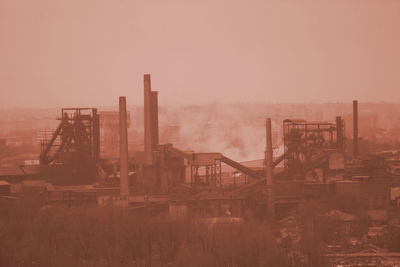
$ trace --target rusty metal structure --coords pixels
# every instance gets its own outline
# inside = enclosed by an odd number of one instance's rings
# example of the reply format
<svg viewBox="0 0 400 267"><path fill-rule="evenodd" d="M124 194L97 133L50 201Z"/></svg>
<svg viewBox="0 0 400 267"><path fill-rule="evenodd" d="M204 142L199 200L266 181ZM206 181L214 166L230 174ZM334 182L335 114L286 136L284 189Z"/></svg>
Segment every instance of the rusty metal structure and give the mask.
<svg viewBox="0 0 400 267"><path fill-rule="evenodd" d="M304 120L298 120L288 119L283 121L284 151L283 159L285 168L291 176L299 175L304 177L306 171L317 167L323 164L326 160L326 156L333 151L339 151L343 152L344 136L344 124L340 117L336 117L336 123L320 122L308 122Z"/></svg>
<svg viewBox="0 0 400 267"><path fill-rule="evenodd" d="M248 207L252 207L265 217L274 220L276 211L276 205L294 206L306 196L317 196L329 189L326 183L314 180L318 184L311 186L306 184L304 178L309 171L316 169L329 169L328 163L332 153L343 154L345 146L344 123L341 117L336 117L336 122L308 122L304 120L283 120L284 153L277 158L273 158L271 119L266 119L266 146L264 167L252 168L227 157L222 152L204 152L184 151L169 143L160 145L158 125L158 91L152 91L150 75L146 74L144 78L144 149L128 155L127 129L129 125L129 116L127 116L125 97L120 97L119 129L120 139L120 155L112 159L112 178L117 182L107 186L107 178L99 182L100 188L92 187L90 192L112 191L111 197L116 196L111 202L104 197L102 203L115 203L112 205L122 205L122 199L126 207L134 208L147 207L164 204L173 209L187 209L187 212L223 215L225 209L237 214L242 213ZM100 159L99 116L96 109L76 108L78 109L62 109L59 126L50 139L42 143L41 164L55 166L60 165L67 166L72 172L67 173L68 177L78 177L80 185L86 183L96 177L96 168ZM233 172L243 178L244 184L224 187L222 167L233 167ZM277 172L276 166L283 161L283 171ZM112 125L117 126L116 121Z"/></svg>
<svg viewBox="0 0 400 267"><path fill-rule="evenodd" d="M61 110L60 123L50 139L41 141L41 146L40 161L41 165L61 165L65 167L69 170L78 183L86 183L93 182L96 175L97 165L100 159L100 144L99 121L99 117L95 108L64 108Z"/></svg>
<svg viewBox="0 0 400 267"><path fill-rule="evenodd" d="M151 77L148 73L144 77L144 153L143 159L137 159L134 167L137 173L138 186L144 185L147 192L167 194L172 186L188 182L192 186L206 186L221 187L222 170L221 165L224 163L231 166L244 174L257 179L261 179L263 175L257 173L243 165L219 153L199 153L182 151L171 144L159 144L158 117L158 91L151 91Z"/></svg>

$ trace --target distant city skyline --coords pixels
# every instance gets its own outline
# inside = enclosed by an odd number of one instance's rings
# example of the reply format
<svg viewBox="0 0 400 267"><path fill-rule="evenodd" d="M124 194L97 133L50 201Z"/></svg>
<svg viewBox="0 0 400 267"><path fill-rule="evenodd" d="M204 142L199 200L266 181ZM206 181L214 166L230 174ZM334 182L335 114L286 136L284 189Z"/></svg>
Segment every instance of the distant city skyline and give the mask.
<svg viewBox="0 0 400 267"><path fill-rule="evenodd" d="M152 73L152 88L159 91L159 105L185 105L221 102L285 102L296 103L349 102L354 99L364 102L400 102L400 28L400 1L341 0L324 2L311 0L297 2L285 1L238 0L204 1L154 1L150 0L124 1L54 1L48 0L32 1L0 0L0 108L18 107L113 106L117 104L119 95L127 96L128 105L141 105L143 98L143 74Z"/></svg>

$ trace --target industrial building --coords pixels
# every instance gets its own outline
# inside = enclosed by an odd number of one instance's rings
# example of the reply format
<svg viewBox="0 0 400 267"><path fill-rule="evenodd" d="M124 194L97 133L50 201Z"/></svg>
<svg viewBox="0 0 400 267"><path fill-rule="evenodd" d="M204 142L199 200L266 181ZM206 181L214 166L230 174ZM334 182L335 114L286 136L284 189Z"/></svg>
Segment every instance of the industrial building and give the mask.
<svg viewBox="0 0 400 267"><path fill-rule="evenodd" d="M169 126L159 129L158 92L152 90L150 75L146 74L144 78L144 103L143 120L144 138L141 146L136 145L133 151L128 144L128 128L138 123L131 121L130 114L127 110L127 97L119 97L119 111L99 111L95 108L62 108L58 119L59 123L54 132L41 136L40 164L0 168L1 194L3 198L15 197L26 192L39 191L50 205L120 207L133 211L167 213L172 220L195 219L211 222L222 220L241 221L250 214L259 219L275 222L283 219L303 202L322 199L327 196L357 197L368 210L396 210L400 204L399 156L397 151L368 151L358 131L358 101L353 101L352 137L348 136L349 131L343 116L337 116L330 122L291 118L281 121L282 129L272 129L271 118L265 118L265 138L259 145L266 148L263 159L241 163L224 155L224 151L197 152L180 149L174 142L179 142L180 125ZM276 155L277 132L282 132L282 154ZM329 257L340 262L347 255L331 253ZM351 216L343 215L345 228L351 227ZM392 224L393 231L398 232L398 226Z"/></svg>

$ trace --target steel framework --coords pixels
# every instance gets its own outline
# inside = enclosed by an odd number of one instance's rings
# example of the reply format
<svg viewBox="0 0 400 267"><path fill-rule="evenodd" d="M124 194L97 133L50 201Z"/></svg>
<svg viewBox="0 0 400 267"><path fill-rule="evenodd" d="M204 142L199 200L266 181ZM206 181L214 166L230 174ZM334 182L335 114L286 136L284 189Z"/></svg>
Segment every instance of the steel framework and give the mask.
<svg viewBox="0 0 400 267"><path fill-rule="evenodd" d="M100 145L99 122L99 117L95 108L63 108L61 111L60 123L50 139L41 140L41 146L40 163L43 165L64 165L68 166L73 174L79 175L83 175L87 178L95 173L100 157Z"/></svg>
<svg viewBox="0 0 400 267"><path fill-rule="evenodd" d="M342 120L336 120L336 123L318 122L307 122L304 120L292 120L288 119L283 121L284 149L284 165L286 170L300 171L304 169L314 161L324 155L324 152L331 150L343 150L344 128L344 124Z"/></svg>

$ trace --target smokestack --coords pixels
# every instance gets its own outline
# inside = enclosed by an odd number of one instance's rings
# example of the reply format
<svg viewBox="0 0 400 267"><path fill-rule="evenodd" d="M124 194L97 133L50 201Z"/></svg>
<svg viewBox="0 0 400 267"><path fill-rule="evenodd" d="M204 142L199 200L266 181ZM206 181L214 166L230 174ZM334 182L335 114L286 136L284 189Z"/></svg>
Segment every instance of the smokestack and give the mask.
<svg viewBox="0 0 400 267"><path fill-rule="evenodd" d="M152 151L154 151L159 143L159 136L158 117L158 92L156 91L151 91L151 99L150 97L151 103L151 114L150 112L151 120L151 133Z"/></svg>
<svg viewBox="0 0 400 267"><path fill-rule="evenodd" d="M359 101L355 100L353 102L353 156L356 157L358 156L358 102Z"/></svg>
<svg viewBox="0 0 400 267"><path fill-rule="evenodd" d="M96 161L99 161L100 159L100 130L99 115L96 108L94 108L92 109L93 115L93 137L94 157Z"/></svg>
<svg viewBox="0 0 400 267"><path fill-rule="evenodd" d="M343 131L342 118L339 116L337 116L336 119L336 134L337 148L341 151L343 150L344 140Z"/></svg>
<svg viewBox="0 0 400 267"><path fill-rule="evenodd" d="M271 222L275 222L275 209L274 205L273 184L273 166L272 168L273 163L272 134L271 123L271 119L267 117L266 122L266 147L265 154L266 174L266 178L267 200L267 211L268 217Z"/></svg>
<svg viewBox="0 0 400 267"><path fill-rule="evenodd" d="M122 96L119 99L119 114L120 136L120 196L129 196L130 192L129 193L129 188L128 165L128 150L127 127L127 122L126 101L126 97Z"/></svg>
<svg viewBox="0 0 400 267"><path fill-rule="evenodd" d="M152 153L154 146L152 143L152 133L151 110L151 81L150 74L145 74L144 77L144 148L145 160L144 160L146 165L152 165L153 161L153 157Z"/></svg>

